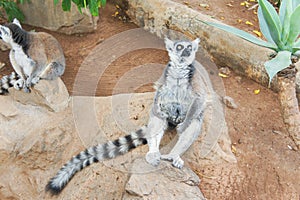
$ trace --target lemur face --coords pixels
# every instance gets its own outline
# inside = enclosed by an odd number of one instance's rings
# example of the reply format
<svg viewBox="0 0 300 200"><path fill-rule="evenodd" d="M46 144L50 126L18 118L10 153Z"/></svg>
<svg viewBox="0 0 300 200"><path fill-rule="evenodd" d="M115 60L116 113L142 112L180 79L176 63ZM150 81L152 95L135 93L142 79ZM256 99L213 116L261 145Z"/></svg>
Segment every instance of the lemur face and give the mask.
<svg viewBox="0 0 300 200"><path fill-rule="evenodd" d="M165 40L166 48L170 57L171 61L175 63L175 65L181 66L185 65L189 65L195 60L195 56L198 49L198 44L200 40L198 38L191 42L187 41L177 41L173 42L167 38Z"/></svg>
<svg viewBox="0 0 300 200"><path fill-rule="evenodd" d="M5 26L1 25L0 26L0 39L1 39L6 43L10 44L12 40L12 34L9 28Z"/></svg>
<svg viewBox="0 0 300 200"><path fill-rule="evenodd" d="M16 19L14 19L13 22L6 25L0 25L0 39L2 39L5 43L12 44L13 40L13 34L10 27L14 27L13 26L17 27L22 28L19 21Z"/></svg>

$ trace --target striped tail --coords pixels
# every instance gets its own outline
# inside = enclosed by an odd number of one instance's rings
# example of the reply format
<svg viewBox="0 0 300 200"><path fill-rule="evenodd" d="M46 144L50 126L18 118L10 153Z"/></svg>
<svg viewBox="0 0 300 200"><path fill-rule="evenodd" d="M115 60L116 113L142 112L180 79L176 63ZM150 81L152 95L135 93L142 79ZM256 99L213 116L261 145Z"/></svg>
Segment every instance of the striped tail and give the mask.
<svg viewBox="0 0 300 200"><path fill-rule="evenodd" d="M3 76L0 80L0 95L3 95L8 93L8 90L9 88L14 86L14 84L19 78L15 72L13 72L9 75Z"/></svg>
<svg viewBox="0 0 300 200"><path fill-rule="evenodd" d="M103 160L107 159L111 159L117 156L122 155L139 146L147 144L147 140L145 138L145 129L144 127L128 135L120 138L113 141L110 141L104 144L100 144L89 148L75 156L59 170L57 174L49 181L46 187L46 191L50 192L53 195L58 195L72 178L75 174L91 164Z"/></svg>

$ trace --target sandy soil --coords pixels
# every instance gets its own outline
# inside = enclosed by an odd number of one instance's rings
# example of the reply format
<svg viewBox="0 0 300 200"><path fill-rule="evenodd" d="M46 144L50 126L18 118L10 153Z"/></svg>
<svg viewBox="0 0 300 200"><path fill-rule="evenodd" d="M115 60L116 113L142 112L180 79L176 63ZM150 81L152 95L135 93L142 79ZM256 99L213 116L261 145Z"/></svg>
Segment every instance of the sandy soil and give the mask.
<svg viewBox="0 0 300 200"><path fill-rule="evenodd" d="M231 73L229 77L223 79L226 90L226 94L232 97L238 105L238 109L226 109L226 118L232 140L233 149L238 159L239 174L229 173L231 177L215 177L213 181L209 176L214 169L200 169L202 181L200 187L208 199L293 199L298 200L300 196L300 186L299 182L300 172L300 153L294 150L295 146L288 136L280 114L279 105L276 94L246 78ZM131 23L125 23L112 17L116 7L108 5L101 13L98 29L94 33L68 36L34 27L24 26L28 30L45 31L50 33L59 40L63 47L67 61L67 70L62 78L71 94L82 95L94 95L93 91L80 90L72 91L73 85L76 74L83 60L95 46L103 40L123 31L137 27ZM176 0L215 18L248 31L258 30L256 18L252 11L240 5L242 1L216 0L190 0L184 1ZM112 94L112 89L120 77L129 70L144 63L167 63L168 57L165 51L150 49L142 49L125 55L113 62L103 75L96 91L96 96L106 96ZM8 58L8 52L0 52L0 61L7 65L0 71L1 75L8 74L11 70ZM137 92L153 91L150 83L135 90ZM205 8L199 4L209 4L209 9ZM254 26L245 24L246 20L252 22ZM260 89L260 94L253 94L256 89Z"/></svg>

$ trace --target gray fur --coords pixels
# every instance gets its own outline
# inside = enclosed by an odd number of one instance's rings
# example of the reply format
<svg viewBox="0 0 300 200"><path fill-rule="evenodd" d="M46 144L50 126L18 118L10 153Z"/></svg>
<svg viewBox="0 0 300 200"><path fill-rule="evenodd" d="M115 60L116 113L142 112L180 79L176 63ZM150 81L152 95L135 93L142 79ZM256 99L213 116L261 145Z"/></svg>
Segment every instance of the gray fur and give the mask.
<svg viewBox="0 0 300 200"><path fill-rule="evenodd" d="M168 160L172 162L173 166L178 168L182 168L184 164L183 160L180 157L190 146L198 136L200 134L205 106L206 95L202 90L195 86L199 80L199 75L193 65L198 48L199 38L191 42L185 41L180 41L174 42L168 39L165 39L166 47L170 57L170 61L161 78L156 84L156 93L148 127L149 129L147 136L149 151L146 156L147 162L155 166L159 164L160 159ZM166 124L171 124L177 127L177 131L179 135L179 139L169 154L165 155L160 155L159 146L162 136L167 127Z"/></svg>
<svg viewBox="0 0 300 200"><path fill-rule="evenodd" d="M22 28L18 20L14 19L12 23L4 25L0 25L0 37L3 41L11 46L11 50L9 55L10 61L15 71L19 75L18 80L16 80L14 84L14 88L18 90L23 88L25 92L30 92L30 87L38 83L39 80L42 79L52 80L60 76L64 73L65 67L65 58L61 47L57 40L52 36L46 33L40 32L28 32L23 29Z"/></svg>
<svg viewBox="0 0 300 200"><path fill-rule="evenodd" d="M180 156L188 149L201 132L206 97L203 89L199 87L200 75L193 65L198 48L199 38L191 42L187 41L180 41L174 42L166 38L165 43L170 57L170 61L161 77L155 84L156 92L148 124L138 131L133 133L129 136L122 137L114 141L92 147L80 153L61 168L59 172L48 182L47 189L54 194L58 194L78 171L94 162L97 162L104 159L110 159L123 154L138 146L148 143L149 151L146 156L147 162L154 166L158 165L161 159L171 161L173 166L179 168L183 168L184 162ZM179 138L173 149L166 155L161 155L159 151L160 142L168 125L176 126Z"/></svg>

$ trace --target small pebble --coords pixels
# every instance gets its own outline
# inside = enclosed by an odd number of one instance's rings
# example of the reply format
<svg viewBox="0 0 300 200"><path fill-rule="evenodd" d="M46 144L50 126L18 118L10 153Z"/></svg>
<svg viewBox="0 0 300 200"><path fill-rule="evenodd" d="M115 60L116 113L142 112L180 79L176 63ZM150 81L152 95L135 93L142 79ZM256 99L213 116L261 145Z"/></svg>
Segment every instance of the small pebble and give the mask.
<svg viewBox="0 0 300 200"><path fill-rule="evenodd" d="M222 99L223 103L228 107L234 109L238 108L237 104L234 102L234 99L228 96L224 96Z"/></svg>
<svg viewBox="0 0 300 200"><path fill-rule="evenodd" d="M2 69L5 65L5 63L1 62L0 63L0 69Z"/></svg>
<svg viewBox="0 0 300 200"><path fill-rule="evenodd" d="M229 76L231 72L229 68L227 67L223 67L219 69L220 74L221 73Z"/></svg>
<svg viewBox="0 0 300 200"><path fill-rule="evenodd" d="M242 81L242 77L240 76L236 76L235 79L237 82L237 83L241 83Z"/></svg>
<svg viewBox="0 0 300 200"><path fill-rule="evenodd" d="M282 135L282 133L281 132L276 130L272 130L272 133Z"/></svg>

